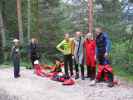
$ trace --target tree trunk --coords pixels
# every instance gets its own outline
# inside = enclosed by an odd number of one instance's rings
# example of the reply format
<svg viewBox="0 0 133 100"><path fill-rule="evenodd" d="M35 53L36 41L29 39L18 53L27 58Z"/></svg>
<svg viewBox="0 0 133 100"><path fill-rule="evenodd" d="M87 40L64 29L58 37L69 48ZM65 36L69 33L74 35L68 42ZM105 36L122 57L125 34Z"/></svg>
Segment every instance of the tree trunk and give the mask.
<svg viewBox="0 0 133 100"><path fill-rule="evenodd" d="M4 49L6 45L5 32L3 21L2 12L0 8L0 55L1 55L0 59L0 63L4 63L3 62L5 58L4 51L3 49Z"/></svg>
<svg viewBox="0 0 133 100"><path fill-rule="evenodd" d="M21 0L16 0L17 8L17 13L18 21L19 35L20 42L23 43L23 28L22 19L21 6Z"/></svg>
<svg viewBox="0 0 133 100"><path fill-rule="evenodd" d="M88 25L89 33L93 33L93 0L88 0Z"/></svg>
<svg viewBox="0 0 133 100"><path fill-rule="evenodd" d="M31 28L31 0L28 0L27 4L29 5L27 5L28 7L27 11L28 19L27 32L27 33L28 37L27 35L28 39L29 40L30 40Z"/></svg>
<svg viewBox="0 0 133 100"><path fill-rule="evenodd" d="M0 33L2 40L2 47L4 48L6 45L6 43L5 30L3 21L2 12L0 8Z"/></svg>

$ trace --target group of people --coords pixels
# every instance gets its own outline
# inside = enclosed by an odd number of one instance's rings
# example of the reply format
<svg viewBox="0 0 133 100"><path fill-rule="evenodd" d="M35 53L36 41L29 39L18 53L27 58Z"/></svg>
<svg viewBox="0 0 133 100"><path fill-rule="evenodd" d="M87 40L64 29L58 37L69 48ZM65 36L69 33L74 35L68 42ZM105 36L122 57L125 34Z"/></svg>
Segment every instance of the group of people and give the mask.
<svg viewBox="0 0 133 100"><path fill-rule="evenodd" d="M111 47L111 42L109 38L108 33L103 31L104 30L100 27L95 28L96 38L94 38L94 34L93 33L89 33L84 36L85 35L81 32L80 31L76 32L74 37L70 37L69 33L65 33L64 36L64 40L59 43L56 48L64 55L64 69L65 79L70 79L71 77L75 77L75 79L78 79L80 76L81 74L81 79L84 80L86 79L84 78L90 78L91 82L91 85L95 85L97 82L104 81L108 82L108 86L111 87L115 86L114 85L113 80L114 82L114 78L112 68L110 64L109 57L109 55ZM13 40L14 44L12 50L12 56L14 67L14 77L16 78L20 77L19 70L20 72L20 57L19 42L18 38ZM32 39L28 50L29 57L31 60L33 68L34 68L35 62L35 61L40 59L38 48L37 41L36 39ZM87 74L86 76L84 72L85 70L85 65L87 70ZM96 66L98 63L98 69L96 73ZM56 70L60 69L60 67L58 65L57 69L53 69ZM80 74L79 69L80 67L81 72ZM74 70L75 68L75 72L74 74Z"/></svg>
<svg viewBox="0 0 133 100"><path fill-rule="evenodd" d="M82 80L85 80L85 78L90 78L91 81L92 79L91 85L95 85L97 82L104 81L108 82L108 86L111 87L115 86L114 85L113 80L113 74L112 67L111 67L109 59L109 55L111 47L111 42L107 33L106 31L105 33L101 27L98 27L95 29L96 39L94 38L93 33L89 33L84 36L83 36L82 32L76 32L74 38L70 38L69 33L64 34L64 40L60 43L57 45L57 49L64 54L64 65L65 75L67 79L68 79L74 76L75 75L75 79L78 79L80 74ZM98 68L97 75L96 74L96 63L98 64ZM87 75L84 74L85 66L86 66L87 71ZM75 74L73 72L73 64L74 62L75 70ZM79 66L81 70L81 73L79 73Z"/></svg>

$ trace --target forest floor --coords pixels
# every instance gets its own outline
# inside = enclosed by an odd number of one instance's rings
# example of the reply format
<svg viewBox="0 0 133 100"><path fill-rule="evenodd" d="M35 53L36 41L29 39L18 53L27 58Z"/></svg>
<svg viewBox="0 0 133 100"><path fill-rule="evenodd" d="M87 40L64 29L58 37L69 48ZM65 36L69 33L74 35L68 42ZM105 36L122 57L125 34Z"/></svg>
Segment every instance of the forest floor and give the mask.
<svg viewBox="0 0 133 100"><path fill-rule="evenodd" d="M80 80L76 80L76 84L72 86L63 86L61 83L53 81L47 78L43 78L39 77L34 74L33 70L28 70L24 68L21 69L21 78L15 79L13 77L13 69L11 68L3 68L5 69L0 69L0 100L133 100L133 86L128 84L129 83L119 80L118 79L119 84L112 88L108 88L106 83L100 83L95 86L89 86L90 81L87 79L84 81Z"/></svg>

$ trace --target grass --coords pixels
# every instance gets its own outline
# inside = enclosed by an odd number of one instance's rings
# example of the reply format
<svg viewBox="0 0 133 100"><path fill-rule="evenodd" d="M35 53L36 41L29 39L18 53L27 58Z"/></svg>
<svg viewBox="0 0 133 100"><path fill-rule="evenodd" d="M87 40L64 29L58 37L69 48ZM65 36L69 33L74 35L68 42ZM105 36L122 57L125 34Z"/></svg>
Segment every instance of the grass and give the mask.
<svg viewBox="0 0 133 100"><path fill-rule="evenodd" d="M131 83L133 83L133 75L126 70L118 66L119 67L113 67L114 73L114 74L122 79Z"/></svg>
<svg viewBox="0 0 133 100"><path fill-rule="evenodd" d="M131 62L133 58L133 57L132 53L128 50L128 43L126 40L125 42L113 43L112 48L111 56L112 62L113 67L115 75L116 75L125 80L129 82L132 82L133 84L133 64Z"/></svg>

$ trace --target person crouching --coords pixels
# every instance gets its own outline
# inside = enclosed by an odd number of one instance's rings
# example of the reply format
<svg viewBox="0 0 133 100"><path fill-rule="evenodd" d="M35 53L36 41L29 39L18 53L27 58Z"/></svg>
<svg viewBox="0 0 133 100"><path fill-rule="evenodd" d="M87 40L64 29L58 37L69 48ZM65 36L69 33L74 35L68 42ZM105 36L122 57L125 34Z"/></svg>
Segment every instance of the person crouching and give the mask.
<svg viewBox="0 0 133 100"><path fill-rule="evenodd" d="M54 62L54 66L52 66L51 70L52 68L51 72L59 72L57 73L62 72L62 70L61 66L62 68L61 61L59 58L55 58Z"/></svg>

